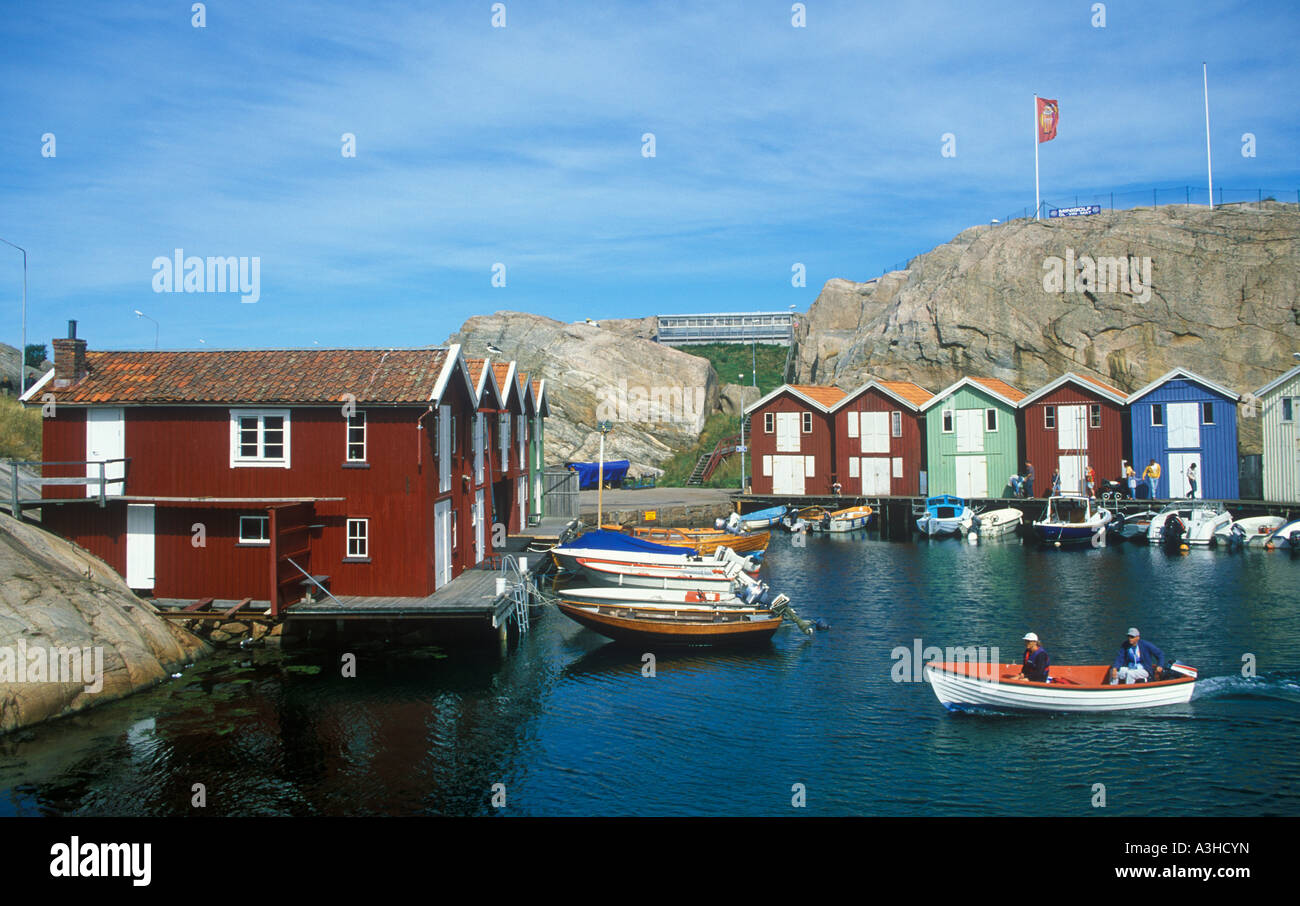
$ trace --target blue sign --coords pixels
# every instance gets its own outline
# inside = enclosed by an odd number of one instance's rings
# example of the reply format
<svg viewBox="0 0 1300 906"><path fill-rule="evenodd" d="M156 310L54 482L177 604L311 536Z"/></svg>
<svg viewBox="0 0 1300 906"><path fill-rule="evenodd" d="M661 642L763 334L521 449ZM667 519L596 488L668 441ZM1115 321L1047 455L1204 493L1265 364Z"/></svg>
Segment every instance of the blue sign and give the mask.
<svg viewBox="0 0 1300 906"><path fill-rule="evenodd" d="M1048 216L1050 218L1082 216L1099 214L1101 211L1101 205L1087 205L1081 206L1049 209Z"/></svg>

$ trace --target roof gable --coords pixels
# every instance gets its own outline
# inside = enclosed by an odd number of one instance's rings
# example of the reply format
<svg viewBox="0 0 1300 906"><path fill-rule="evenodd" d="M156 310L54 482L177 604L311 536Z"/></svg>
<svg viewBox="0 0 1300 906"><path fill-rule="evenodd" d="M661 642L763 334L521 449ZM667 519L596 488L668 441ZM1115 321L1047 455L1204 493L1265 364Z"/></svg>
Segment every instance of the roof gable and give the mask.
<svg viewBox="0 0 1300 906"><path fill-rule="evenodd" d="M1300 376L1300 366L1297 366L1259 389L1253 394L1258 398L1266 395L1288 383L1292 380Z"/></svg>
<svg viewBox="0 0 1300 906"><path fill-rule="evenodd" d="M882 381L874 379L848 393L830 409L834 412L849 405L871 390L877 390L914 412L919 412L922 405L930 400L932 394L915 383L907 381Z"/></svg>
<svg viewBox="0 0 1300 906"><path fill-rule="evenodd" d="M1127 404L1132 404L1169 381L1179 378L1195 383L1211 391L1234 401L1238 399L1239 395L1225 387L1187 370L1180 368L1175 368L1130 395L1126 400Z"/></svg>
<svg viewBox="0 0 1300 906"><path fill-rule="evenodd" d="M1072 372L1067 372L1055 380L1021 399L1018 406L1023 408L1042 398L1068 383L1072 383L1080 388L1099 395L1119 405L1125 405L1127 401L1125 394L1118 389L1097 379Z"/></svg>
<svg viewBox="0 0 1300 906"><path fill-rule="evenodd" d="M922 412L927 411L953 395L964 387L985 395L1014 409L1024 397L1024 393L1011 385L998 379L977 378L966 376L938 393L920 407Z"/></svg>
<svg viewBox="0 0 1300 906"><path fill-rule="evenodd" d="M744 409L746 415L756 411L781 395L787 393L825 413L831 411L831 407L845 396L845 391L833 386L783 384Z"/></svg>

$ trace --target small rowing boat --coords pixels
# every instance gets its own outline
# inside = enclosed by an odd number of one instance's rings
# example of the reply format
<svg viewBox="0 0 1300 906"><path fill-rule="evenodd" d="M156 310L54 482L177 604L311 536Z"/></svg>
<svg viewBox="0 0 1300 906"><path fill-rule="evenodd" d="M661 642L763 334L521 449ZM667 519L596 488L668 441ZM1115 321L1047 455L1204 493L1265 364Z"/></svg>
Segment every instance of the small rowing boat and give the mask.
<svg viewBox="0 0 1300 906"><path fill-rule="evenodd" d="M856 506L830 512L828 520L823 520L824 530L829 532L836 533L848 532L866 528L870 522L874 510L869 506ZM814 531L821 530L818 526L814 526Z"/></svg>
<svg viewBox="0 0 1300 906"><path fill-rule="evenodd" d="M982 537L995 537L1016 531L1022 523L1023 513L1018 509L1008 507L977 514L972 528Z"/></svg>
<svg viewBox="0 0 1300 906"><path fill-rule="evenodd" d="M679 528L648 526L624 527L623 532L636 539L664 546L686 548L698 551L702 555L712 555L717 548L724 546L738 553L751 553L761 555L767 548L770 538L770 531L734 533L713 528ZM604 526L608 530L618 530L618 526Z"/></svg>
<svg viewBox="0 0 1300 906"><path fill-rule="evenodd" d="M1020 664L982 664L971 662L931 662L926 664L925 675L940 703L950 710L996 710L1092 713L1149 708L1186 703L1192 696L1196 675L1195 669L1176 664L1169 669L1174 678L1151 682L1113 685L1106 682L1109 665L1067 666L1052 665L1050 669L1051 683L1019 681Z"/></svg>
<svg viewBox="0 0 1300 906"><path fill-rule="evenodd" d="M767 528L779 523L786 513L788 506L780 505L741 515L739 525L743 531L753 531L758 529Z"/></svg>
<svg viewBox="0 0 1300 906"><path fill-rule="evenodd" d="M561 596L556 603L557 608L569 618L582 625L618 642L642 645L649 643L690 646L755 644L769 641L784 619L767 609L722 607L698 609L650 607L643 604L625 603L603 604L568 600Z"/></svg>

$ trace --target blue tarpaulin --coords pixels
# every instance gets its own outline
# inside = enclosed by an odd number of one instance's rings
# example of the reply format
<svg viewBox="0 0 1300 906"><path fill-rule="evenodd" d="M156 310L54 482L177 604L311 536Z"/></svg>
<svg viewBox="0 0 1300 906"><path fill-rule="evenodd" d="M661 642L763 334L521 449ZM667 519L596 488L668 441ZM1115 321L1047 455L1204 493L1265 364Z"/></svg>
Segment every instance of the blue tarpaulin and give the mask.
<svg viewBox="0 0 1300 906"><path fill-rule="evenodd" d="M591 489L597 487L598 479L599 464L591 462L571 462L566 465L579 473L579 489ZM604 479L606 483L620 483L630 467L629 461L625 460L605 461L604 466Z"/></svg>
<svg viewBox="0 0 1300 906"><path fill-rule="evenodd" d="M567 547L596 549L637 553L657 553L679 555L696 555L696 550L678 546L661 545L618 532L598 529L587 532L565 546Z"/></svg>

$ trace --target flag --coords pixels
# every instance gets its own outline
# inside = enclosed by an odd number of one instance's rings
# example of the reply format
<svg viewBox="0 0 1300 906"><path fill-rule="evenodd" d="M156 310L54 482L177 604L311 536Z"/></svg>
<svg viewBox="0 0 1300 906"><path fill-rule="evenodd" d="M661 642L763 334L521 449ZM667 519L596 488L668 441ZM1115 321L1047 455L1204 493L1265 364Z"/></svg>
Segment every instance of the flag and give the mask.
<svg viewBox="0 0 1300 906"><path fill-rule="evenodd" d="M1059 121L1059 109L1056 99L1037 98L1037 131L1039 144L1055 138Z"/></svg>

